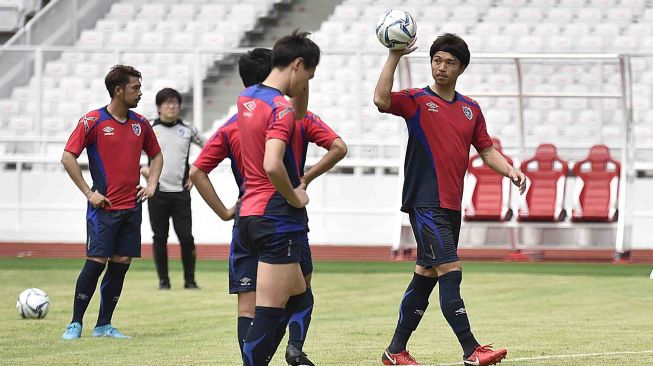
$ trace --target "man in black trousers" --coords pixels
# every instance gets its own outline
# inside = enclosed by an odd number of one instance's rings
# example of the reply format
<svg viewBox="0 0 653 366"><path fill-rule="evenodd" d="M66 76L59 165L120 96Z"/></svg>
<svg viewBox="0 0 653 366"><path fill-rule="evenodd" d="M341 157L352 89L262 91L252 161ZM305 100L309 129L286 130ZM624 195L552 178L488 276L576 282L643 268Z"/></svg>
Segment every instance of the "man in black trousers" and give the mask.
<svg viewBox="0 0 653 366"><path fill-rule="evenodd" d="M166 164L161 174L155 198L148 201L149 216L153 234L153 255L159 279L159 289L167 291L171 287L168 272L168 262L167 243L169 228L169 223L171 216L175 231L179 239L181 250L181 255L184 272L184 289L198 289L195 279L195 268L196 256L194 240L192 233L192 223L190 191L193 185L189 177L189 167L188 158L191 142L202 147L204 142L197 129L191 124L179 118L181 107L182 97L175 89L165 88L158 92L155 99L159 116L153 123L153 129L166 160ZM148 168L142 168L141 172L147 179L148 173Z"/></svg>

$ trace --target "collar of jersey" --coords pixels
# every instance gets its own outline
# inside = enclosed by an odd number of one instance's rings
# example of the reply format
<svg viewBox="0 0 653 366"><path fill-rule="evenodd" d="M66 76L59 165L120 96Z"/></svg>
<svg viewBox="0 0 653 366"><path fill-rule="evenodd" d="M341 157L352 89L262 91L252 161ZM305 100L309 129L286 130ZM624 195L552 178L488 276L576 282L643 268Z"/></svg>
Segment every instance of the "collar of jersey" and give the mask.
<svg viewBox="0 0 653 366"><path fill-rule="evenodd" d="M105 113L112 119L118 123L123 125L127 123L131 118L131 110L128 110L127 120L123 122L120 121L111 114L108 110L107 106L106 106L103 108Z"/></svg>
<svg viewBox="0 0 653 366"><path fill-rule="evenodd" d="M181 123L181 119L177 119L172 123L165 123L159 118L158 118L154 121L153 126L159 125L170 128L171 127L173 127L180 123Z"/></svg>
<svg viewBox="0 0 653 366"><path fill-rule="evenodd" d="M454 104L457 100L458 102L459 97L457 92L454 92L454 97L452 101L445 100L431 89L430 86L426 86L423 90L424 90L428 93L436 97L449 104Z"/></svg>

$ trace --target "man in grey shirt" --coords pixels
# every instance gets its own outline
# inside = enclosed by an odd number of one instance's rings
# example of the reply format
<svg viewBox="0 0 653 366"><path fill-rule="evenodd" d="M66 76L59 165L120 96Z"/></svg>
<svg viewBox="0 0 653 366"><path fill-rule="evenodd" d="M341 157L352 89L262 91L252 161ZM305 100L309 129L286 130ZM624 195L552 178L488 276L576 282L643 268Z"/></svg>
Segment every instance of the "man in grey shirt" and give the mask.
<svg viewBox="0 0 653 366"><path fill-rule="evenodd" d="M165 88L158 92L155 99L159 116L153 123L153 129L166 161L163 168L155 196L148 201L148 206L150 221L153 233L153 255L159 279L159 289L164 290L170 289L170 280L168 274L168 264L167 243L170 217L172 217L173 225L180 242L182 263L184 272L184 289L198 289L194 276L196 257L194 239L192 235L192 224L190 191L193 185L189 177L189 166L188 159L191 142L202 147L204 142L197 129L191 124L179 119L181 108L182 97L175 89ZM142 173L147 179L148 173L148 168L143 168Z"/></svg>

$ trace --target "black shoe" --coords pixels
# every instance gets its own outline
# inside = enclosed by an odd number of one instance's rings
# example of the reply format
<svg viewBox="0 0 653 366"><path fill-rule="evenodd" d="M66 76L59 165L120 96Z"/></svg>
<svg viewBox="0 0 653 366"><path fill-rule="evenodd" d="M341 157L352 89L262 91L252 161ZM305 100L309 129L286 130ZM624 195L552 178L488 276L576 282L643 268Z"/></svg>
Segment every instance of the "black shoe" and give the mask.
<svg viewBox="0 0 653 366"><path fill-rule="evenodd" d="M168 281L160 281L159 284L159 290L170 290L171 288L170 282Z"/></svg>
<svg viewBox="0 0 653 366"><path fill-rule="evenodd" d="M286 351L285 358L288 364L292 366L316 366L308 359L306 354L292 345L288 345Z"/></svg>
<svg viewBox="0 0 653 366"><path fill-rule="evenodd" d="M187 281L189 282L185 282L184 287L186 289L194 289L199 290L200 288L195 281Z"/></svg>

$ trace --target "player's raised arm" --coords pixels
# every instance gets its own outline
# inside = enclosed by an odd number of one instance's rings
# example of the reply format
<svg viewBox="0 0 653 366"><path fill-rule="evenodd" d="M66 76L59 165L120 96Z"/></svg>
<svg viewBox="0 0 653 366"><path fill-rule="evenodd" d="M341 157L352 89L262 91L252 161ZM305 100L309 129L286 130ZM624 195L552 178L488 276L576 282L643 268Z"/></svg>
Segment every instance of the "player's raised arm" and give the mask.
<svg viewBox="0 0 653 366"><path fill-rule="evenodd" d="M273 139L266 140L263 167L271 182L279 193L286 199L291 206L298 208L302 208L307 205L309 200L305 190L300 188L296 189L293 188L283 163L283 159L286 147L286 143L280 139Z"/></svg>
<svg viewBox="0 0 653 366"><path fill-rule="evenodd" d="M393 85L395 71L401 57L410 53L416 50L418 46L415 46L416 38L415 38L408 47L400 50L389 50L388 57L384 65L376 85L374 95L374 103L379 109L384 111L390 109L391 97L391 93Z"/></svg>
<svg viewBox="0 0 653 366"><path fill-rule="evenodd" d="M191 180L202 197L209 206L222 220L226 221L233 220L235 213L235 209L234 207L227 209L215 190L214 187L206 173L194 165L191 165L189 176Z"/></svg>
<svg viewBox="0 0 653 366"><path fill-rule="evenodd" d="M341 138L338 138L333 141L327 153L314 165L309 169L301 179L302 183L307 186L316 178L328 171L347 155L347 146Z"/></svg>

